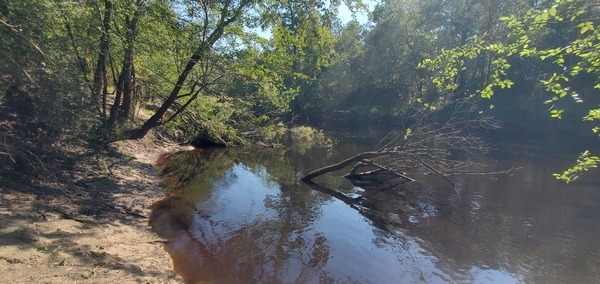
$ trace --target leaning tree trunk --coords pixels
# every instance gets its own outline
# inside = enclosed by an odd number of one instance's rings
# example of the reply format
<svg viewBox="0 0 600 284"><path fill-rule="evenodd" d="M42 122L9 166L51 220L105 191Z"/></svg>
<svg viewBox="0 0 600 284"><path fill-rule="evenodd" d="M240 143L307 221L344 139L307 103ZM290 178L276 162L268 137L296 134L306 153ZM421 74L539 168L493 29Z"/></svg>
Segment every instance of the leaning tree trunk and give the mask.
<svg viewBox="0 0 600 284"><path fill-rule="evenodd" d="M208 47L206 43L201 46L198 49L190 59L182 72L179 76L177 82L174 87L169 96L163 103L159 109L144 123L140 129L137 129L131 132L129 136L130 139L141 139L153 128L161 125L161 120L164 115L168 110L176 101L183 86L187 78L197 63L204 55L208 51L209 45Z"/></svg>
<svg viewBox="0 0 600 284"><path fill-rule="evenodd" d="M173 105L177 100L182 89L188 77L198 62L206 56L210 51L212 47L223 35L225 31L225 28L237 20L246 6L251 2L246 0L242 0L237 7L233 11L229 10L229 7L225 7L221 12L221 16L218 24L206 40L201 43L187 63L184 69L180 74L174 87L170 94L157 111L143 124L141 128L131 131L128 136L129 139L141 139L153 128L163 124L162 119L165 114ZM231 17L227 18L228 14Z"/></svg>

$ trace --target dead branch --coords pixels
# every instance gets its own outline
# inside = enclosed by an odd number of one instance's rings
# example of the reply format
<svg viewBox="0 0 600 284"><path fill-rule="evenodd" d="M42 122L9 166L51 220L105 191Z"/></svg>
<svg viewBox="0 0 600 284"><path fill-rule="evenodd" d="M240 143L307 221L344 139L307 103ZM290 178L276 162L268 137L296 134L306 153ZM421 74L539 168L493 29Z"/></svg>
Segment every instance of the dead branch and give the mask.
<svg viewBox="0 0 600 284"><path fill-rule="evenodd" d="M41 48L37 45L30 39L26 36L19 30L17 25L13 25L1 19L0 20L0 24L5 27L10 31L17 36L18 39L20 39L32 47L49 62L49 63L54 64L46 55Z"/></svg>
<svg viewBox="0 0 600 284"><path fill-rule="evenodd" d="M345 178L354 179L368 175L377 175L385 173L400 177L410 182L416 180L406 173L407 170L421 168L454 184L449 177L460 175L485 175L508 174L517 169L492 172L486 172L481 164L476 163L470 157L479 157L491 149L482 139L473 134L478 129L494 129L499 127L498 123L491 118L483 117L472 119L467 114L456 111L444 122L429 121L425 118L414 123L410 127L388 133L380 142L381 147L374 151L360 153L343 161L314 170L304 176L301 180L307 182L318 176L342 169L353 164L355 164Z"/></svg>
<svg viewBox="0 0 600 284"><path fill-rule="evenodd" d="M363 162L357 164L358 167L354 167L348 175L344 176L348 178L353 178L362 176L371 175L381 172L386 172L402 178L409 182L415 181L414 179L406 175L406 173L397 171L395 168L381 164L376 163L370 160L363 160ZM374 170L370 170L358 173L355 171L362 166L371 166L377 168Z"/></svg>
<svg viewBox="0 0 600 284"><path fill-rule="evenodd" d="M308 174L301 179L302 181L307 182L313 179L313 178L329 172L338 170L344 168L349 165L353 163L360 162L364 159L367 159L379 156L382 154L379 152L365 152L359 154L355 156L342 161L313 171Z"/></svg>

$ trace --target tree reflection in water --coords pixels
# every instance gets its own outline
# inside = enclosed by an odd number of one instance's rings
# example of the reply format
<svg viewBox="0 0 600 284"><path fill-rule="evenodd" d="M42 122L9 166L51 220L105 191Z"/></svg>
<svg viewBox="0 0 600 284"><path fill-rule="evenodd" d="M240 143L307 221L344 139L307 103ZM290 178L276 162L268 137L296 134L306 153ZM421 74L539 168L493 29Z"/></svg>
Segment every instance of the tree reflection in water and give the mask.
<svg viewBox="0 0 600 284"><path fill-rule="evenodd" d="M230 149L223 151L185 152L166 156L159 164L167 197L154 204L150 222L157 234L168 241L166 247L173 259L177 271L189 282L211 281L222 283L362 282L371 283L477 283L486 282L509 283L597 283L600 279L600 253L597 242L600 231L599 183L597 177L567 186L552 179L550 166L560 168L565 161L541 156L534 158L518 154L500 158L495 162L499 168L519 166L524 169L514 176L497 180L469 177L455 180L458 190L452 190L445 181L436 182L425 175L416 182L405 185L399 190L352 185L342 178L331 175L320 177L319 183L327 187L308 186L298 181L307 168L314 168L310 160L328 159L324 153L314 152L299 155L281 150L270 150L246 154ZM336 147L341 152L344 143Z"/></svg>
<svg viewBox="0 0 600 284"><path fill-rule="evenodd" d="M231 152L219 151L176 152L162 157L157 164L160 170L163 186L169 191L166 197L152 205L150 223L156 233L167 241L165 247L171 256L176 270L187 283L210 281L221 283L267 282L271 283L288 282L303 283L320 279L329 283L332 279L321 271L330 257L327 237L317 232L307 236L302 230L320 215L319 207L321 196L307 191L299 191L283 183L264 198L264 204L255 207L264 207L250 213L235 210L235 203L246 194L254 194L257 189L252 187L272 188L277 184L261 165L250 161L248 165L237 163ZM245 185L241 185L239 178L244 178Z"/></svg>

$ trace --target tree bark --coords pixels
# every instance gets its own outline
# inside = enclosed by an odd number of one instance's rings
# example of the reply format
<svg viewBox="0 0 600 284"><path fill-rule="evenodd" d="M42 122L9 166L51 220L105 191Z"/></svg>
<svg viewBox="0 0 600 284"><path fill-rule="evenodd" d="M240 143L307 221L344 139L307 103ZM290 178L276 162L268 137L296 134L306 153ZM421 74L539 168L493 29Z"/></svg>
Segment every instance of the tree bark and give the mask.
<svg viewBox="0 0 600 284"><path fill-rule="evenodd" d="M133 63L134 55L135 39L137 35L137 24L141 7L139 2L135 4L138 5L137 9L134 13L133 18L126 17L126 48L124 53L123 64L118 80L116 88L116 95L115 100L110 112L110 117L108 121L108 126L113 127L115 123L121 124L125 122L130 115L131 109L131 100L133 89L133 72L134 68Z"/></svg>
<svg viewBox="0 0 600 284"><path fill-rule="evenodd" d="M135 69L133 62L134 58L135 41L138 34L138 22L141 12L143 1L139 0L136 3L136 10L131 20L127 17L126 21L128 28L126 33L127 49L125 54L123 72L125 73L123 87L123 99L118 118L118 122L123 123L131 116L132 102L132 98L134 89Z"/></svg>
<svg viewBox="0 0 600 284"><path fill-rule="evenodd" d="M100 42L100 50L98 56L95 70L94 74L93 91L92 96L96 101L100 98L102 98L102 105L104 120L106 122L106 94L103 90L106 83L105 81L106 73L106 62L108 55L109 51L110 35L110 23L112 15L112 0L105 0L105 6L104 15L102 21L102 32Z"/></svg>
<svg viewBox="0 0 600 284"><path fill-rule="evenodd" d="M120 114L119 119L121 124L133 117L132 114L133 97L135 88L135 67L132 62L130 68L129 73L126 81L124 85L123 96L123 101L120 108Z"/></svg>
<svg viewBox="0 0 600 284"><path fill-rule="evenodd" d="M416 180L412 178L403 173L399 172L392 168L384 166L369 160L365 160L357 165L344 177L351 179L358 178L367 175L371 174L375 174L379 172L386 172L392 174L396 176L404 179L408 182L412 182ZM377 168L376 170L367 171L367 172L356 173L357 169L361 166L371 166Z"/></svg>
<svg viewBox="0 0 600 284"><path fill-rule="evenodd" d="M301 179L302 181L307 182L318 176L322 175L329 172L341 169L353 163L359 162L363 160L383 155L388 153L382 152L364 152L347 159L337 163L321 168L315 170L309 173L302 178Z"/></svg>

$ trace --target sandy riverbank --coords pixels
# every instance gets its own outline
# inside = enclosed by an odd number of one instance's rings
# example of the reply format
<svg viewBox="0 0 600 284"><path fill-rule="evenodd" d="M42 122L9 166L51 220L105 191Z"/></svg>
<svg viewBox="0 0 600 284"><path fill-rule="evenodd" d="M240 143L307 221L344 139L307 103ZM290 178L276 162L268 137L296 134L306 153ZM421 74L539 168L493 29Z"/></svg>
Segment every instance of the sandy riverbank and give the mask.
<svg viewBox="0 0 600 284"><path fill-rule="evenodd" d="M150 135L140 141L124 141L113 144L109 152L86 158L84 162L78 162L68 175L73 179L63 182L34 182L30 185L25 181L5 180L0 183L0 283L181 283L181 278L172 271L172 262L163 248L163 242L148 227L148 206L163 196L153 164L159 154L181 148L175 144Z"/></svg>

